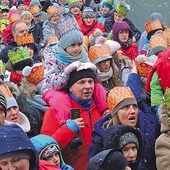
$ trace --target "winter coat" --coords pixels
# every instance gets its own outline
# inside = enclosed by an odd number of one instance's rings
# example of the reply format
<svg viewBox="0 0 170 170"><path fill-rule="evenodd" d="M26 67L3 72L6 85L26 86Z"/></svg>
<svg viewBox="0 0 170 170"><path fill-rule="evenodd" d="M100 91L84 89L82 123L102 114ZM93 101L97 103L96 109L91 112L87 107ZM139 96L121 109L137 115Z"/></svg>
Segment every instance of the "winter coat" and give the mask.
<svg viewBox="0 0 170 170"><path fill-rule="evenodd" d="M99 29L104 33L105 32L105 28L103 24L97 21L95 21L91 24L93 25L89 25L91 26L85 24L85 22L83 22L83 23L80 28L81 28L81 30L83 34L83 35L90 36L90 34L94 34L95 29Z"/></svg>
<svg viewBox="0 0 170 170"><path fill-rule="evenodd" d="M104 26L105 24L106 19L112 15L113 11L111 11L108 13L103 15L98 18L98 22L102 23Z"/></svg>
<svg viewBox="0 0 170 170"><path fill-rule="evenodd" d="M43 35L45 43L51 36L56 36L55 25L57 25L53 23L48 20L44 22L43 25Z"/></svg>
<svg viewBox="0 0 170 170"><path fill-rule="evenodd" d="M156 162L157 170L164 170L169 169L170 161L169 159L170 155L170 151L169 153L170 147L170 123L169 125L170 112L166 107L164 104L162 104L159 109L159 111L158 111L161 122L161 133L162 133L156 140L155 146Z"/></svg>
<svg viewBox="0 0 170 170"><path fill-rule="evenodd" d="M38 153L39 157L46 148L51 145L55 145L57 148L59 156L60 162L60 167L54 166L53 164L53 166L46 161L40 160L40 169L38 170L46 170L48 169L53 170L57 170L57 168L61 170L75 170L72 167L66 164L65 163L63 159L63 157L59 146L55 139L52 138L46 135L41 134L36 136L35 136L31 138L30 138Z"/></svg>
<svg viewBox="0 0 170 170"><path fill-rule="evenodd" d="M36 24L32 19L31 25L28 29L28 32L32 34L34 38L34 42L38 44L41 44L43 41L43 35L41 27L40 28L39 24Z"/></svg>
<svg viewBox="0 0 170 170"><path fill-rule="evenodd" d="M82 17L82 12L78 12L80 13L75 15L74 16L79 26L80 28L82 24L83 24Z"/></svg>
<svg viewBox="0 0 170 170"><path fill-rule="evenodd" d="M154 169L154 157L155 159L154 148L155 143L154 138L154 128L152 124L150 122L147 117L143 112L139 110L138 113L138 124L137 126L140 130L142 138L142 142L143 146L144 146L142 151L141 162L149 169ZM98 120L94 125L94 130L92 133L92 144L90 145L89 152L89 158L90 158L96 154L103 150L103 137L105 126L103 127L104 124L112 118L111 114L109 114Z"/></svg>
<svg viewBox="0 0 170 170"><path fill-rule="evenodd" d="M126 17L126 18L122 20L126 22L127 22L130 27L130 28L132 32L133 37L135 37L136 41L136 42L140 39L141 33L134 25L132 21ZM108 32L109 33L112 29L115 22L114 19L114 12L111 16L106 19L105 24L106 32Z"/></svg>
<svg viewBox="0 0 170 170"><path fill-rule="evenodd" d="M66 124L60 125L52 111L51 108L47 110L44 116L43 123L41 130L41 133L44 134L51 136L59 143L60 149L61 147L63 157L66 163L72 166L76 170L85 170L86 168L87 163L88 159L87 152L91 143L91 131L92 133L94 123L101 118L101 115L98 110L93 99L89 109L83 108L76 102L71 98L69 98L67 103L63 102L63 106L67 107L66 105L69 101L71 104L71 108L79 108L80 110L80 117L82 117L85 124L85 126L83 129L82 128L78 134L76 133L72 130L70 130ZM82 143L81 145L80 141L76 142L79 137ZM67 112L70 113L70 109L68 108Z"/></svg>

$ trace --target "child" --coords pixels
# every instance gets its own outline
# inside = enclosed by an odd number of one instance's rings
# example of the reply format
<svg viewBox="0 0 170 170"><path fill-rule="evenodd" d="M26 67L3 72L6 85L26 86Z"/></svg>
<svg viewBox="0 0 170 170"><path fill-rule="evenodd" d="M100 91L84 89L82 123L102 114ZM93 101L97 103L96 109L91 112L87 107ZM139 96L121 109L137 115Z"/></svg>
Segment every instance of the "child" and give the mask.
<svg viewBox="0 0 170 170"><path fill-rule="evenodd" d="M35 136L31 138L31 140L37 151L38 152L40 161L39 162L39 170L65 170L65 169L69 170L73 170L73 168L71 166L64 163L60 149L58 143L52 137L45 135L42 134Z"/></svg>

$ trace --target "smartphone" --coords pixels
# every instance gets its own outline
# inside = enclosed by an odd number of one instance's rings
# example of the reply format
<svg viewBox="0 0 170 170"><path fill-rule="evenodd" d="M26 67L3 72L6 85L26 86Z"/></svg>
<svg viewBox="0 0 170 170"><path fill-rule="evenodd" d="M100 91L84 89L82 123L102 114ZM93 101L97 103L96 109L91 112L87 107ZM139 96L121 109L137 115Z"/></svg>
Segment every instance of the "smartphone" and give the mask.
<svg viewBox="0 0 170 170"><path fill-rule="evenodd" d="M80 109L78 108L72 108L70 111L70 119L75 119L80 118Z"/></svg>

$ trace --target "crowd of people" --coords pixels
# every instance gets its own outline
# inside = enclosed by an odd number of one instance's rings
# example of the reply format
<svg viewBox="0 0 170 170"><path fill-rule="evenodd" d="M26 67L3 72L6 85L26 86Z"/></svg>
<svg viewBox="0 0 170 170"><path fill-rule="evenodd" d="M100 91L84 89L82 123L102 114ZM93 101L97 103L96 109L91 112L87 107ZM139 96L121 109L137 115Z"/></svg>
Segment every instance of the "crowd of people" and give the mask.
<svg viewBox="0 0 170 170"><path fill-rule="evenodd" d="M141 32L128 17L130 7L125 0L93 0L89 1L80 0L1 0L0 5L0 144L0 169L5 170L9 169L26 170L152 170L169 169L170 129L169 117L170 109L170 30L164 21L161 14L157 12L152 13L145 24L145 32Z"/></svg>

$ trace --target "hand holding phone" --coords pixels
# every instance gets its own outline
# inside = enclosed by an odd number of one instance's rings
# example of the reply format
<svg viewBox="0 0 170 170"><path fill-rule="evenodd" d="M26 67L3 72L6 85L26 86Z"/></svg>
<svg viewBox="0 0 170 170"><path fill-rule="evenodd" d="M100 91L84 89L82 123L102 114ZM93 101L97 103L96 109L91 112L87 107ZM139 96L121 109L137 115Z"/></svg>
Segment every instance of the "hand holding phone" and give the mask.
<svg viewBox="0 0 170 170"><path fill-rule="evenodd" d="M72 120L80 118L80 109L78 108L72 108L70 111L70 119L74 119Z"/></svg>

